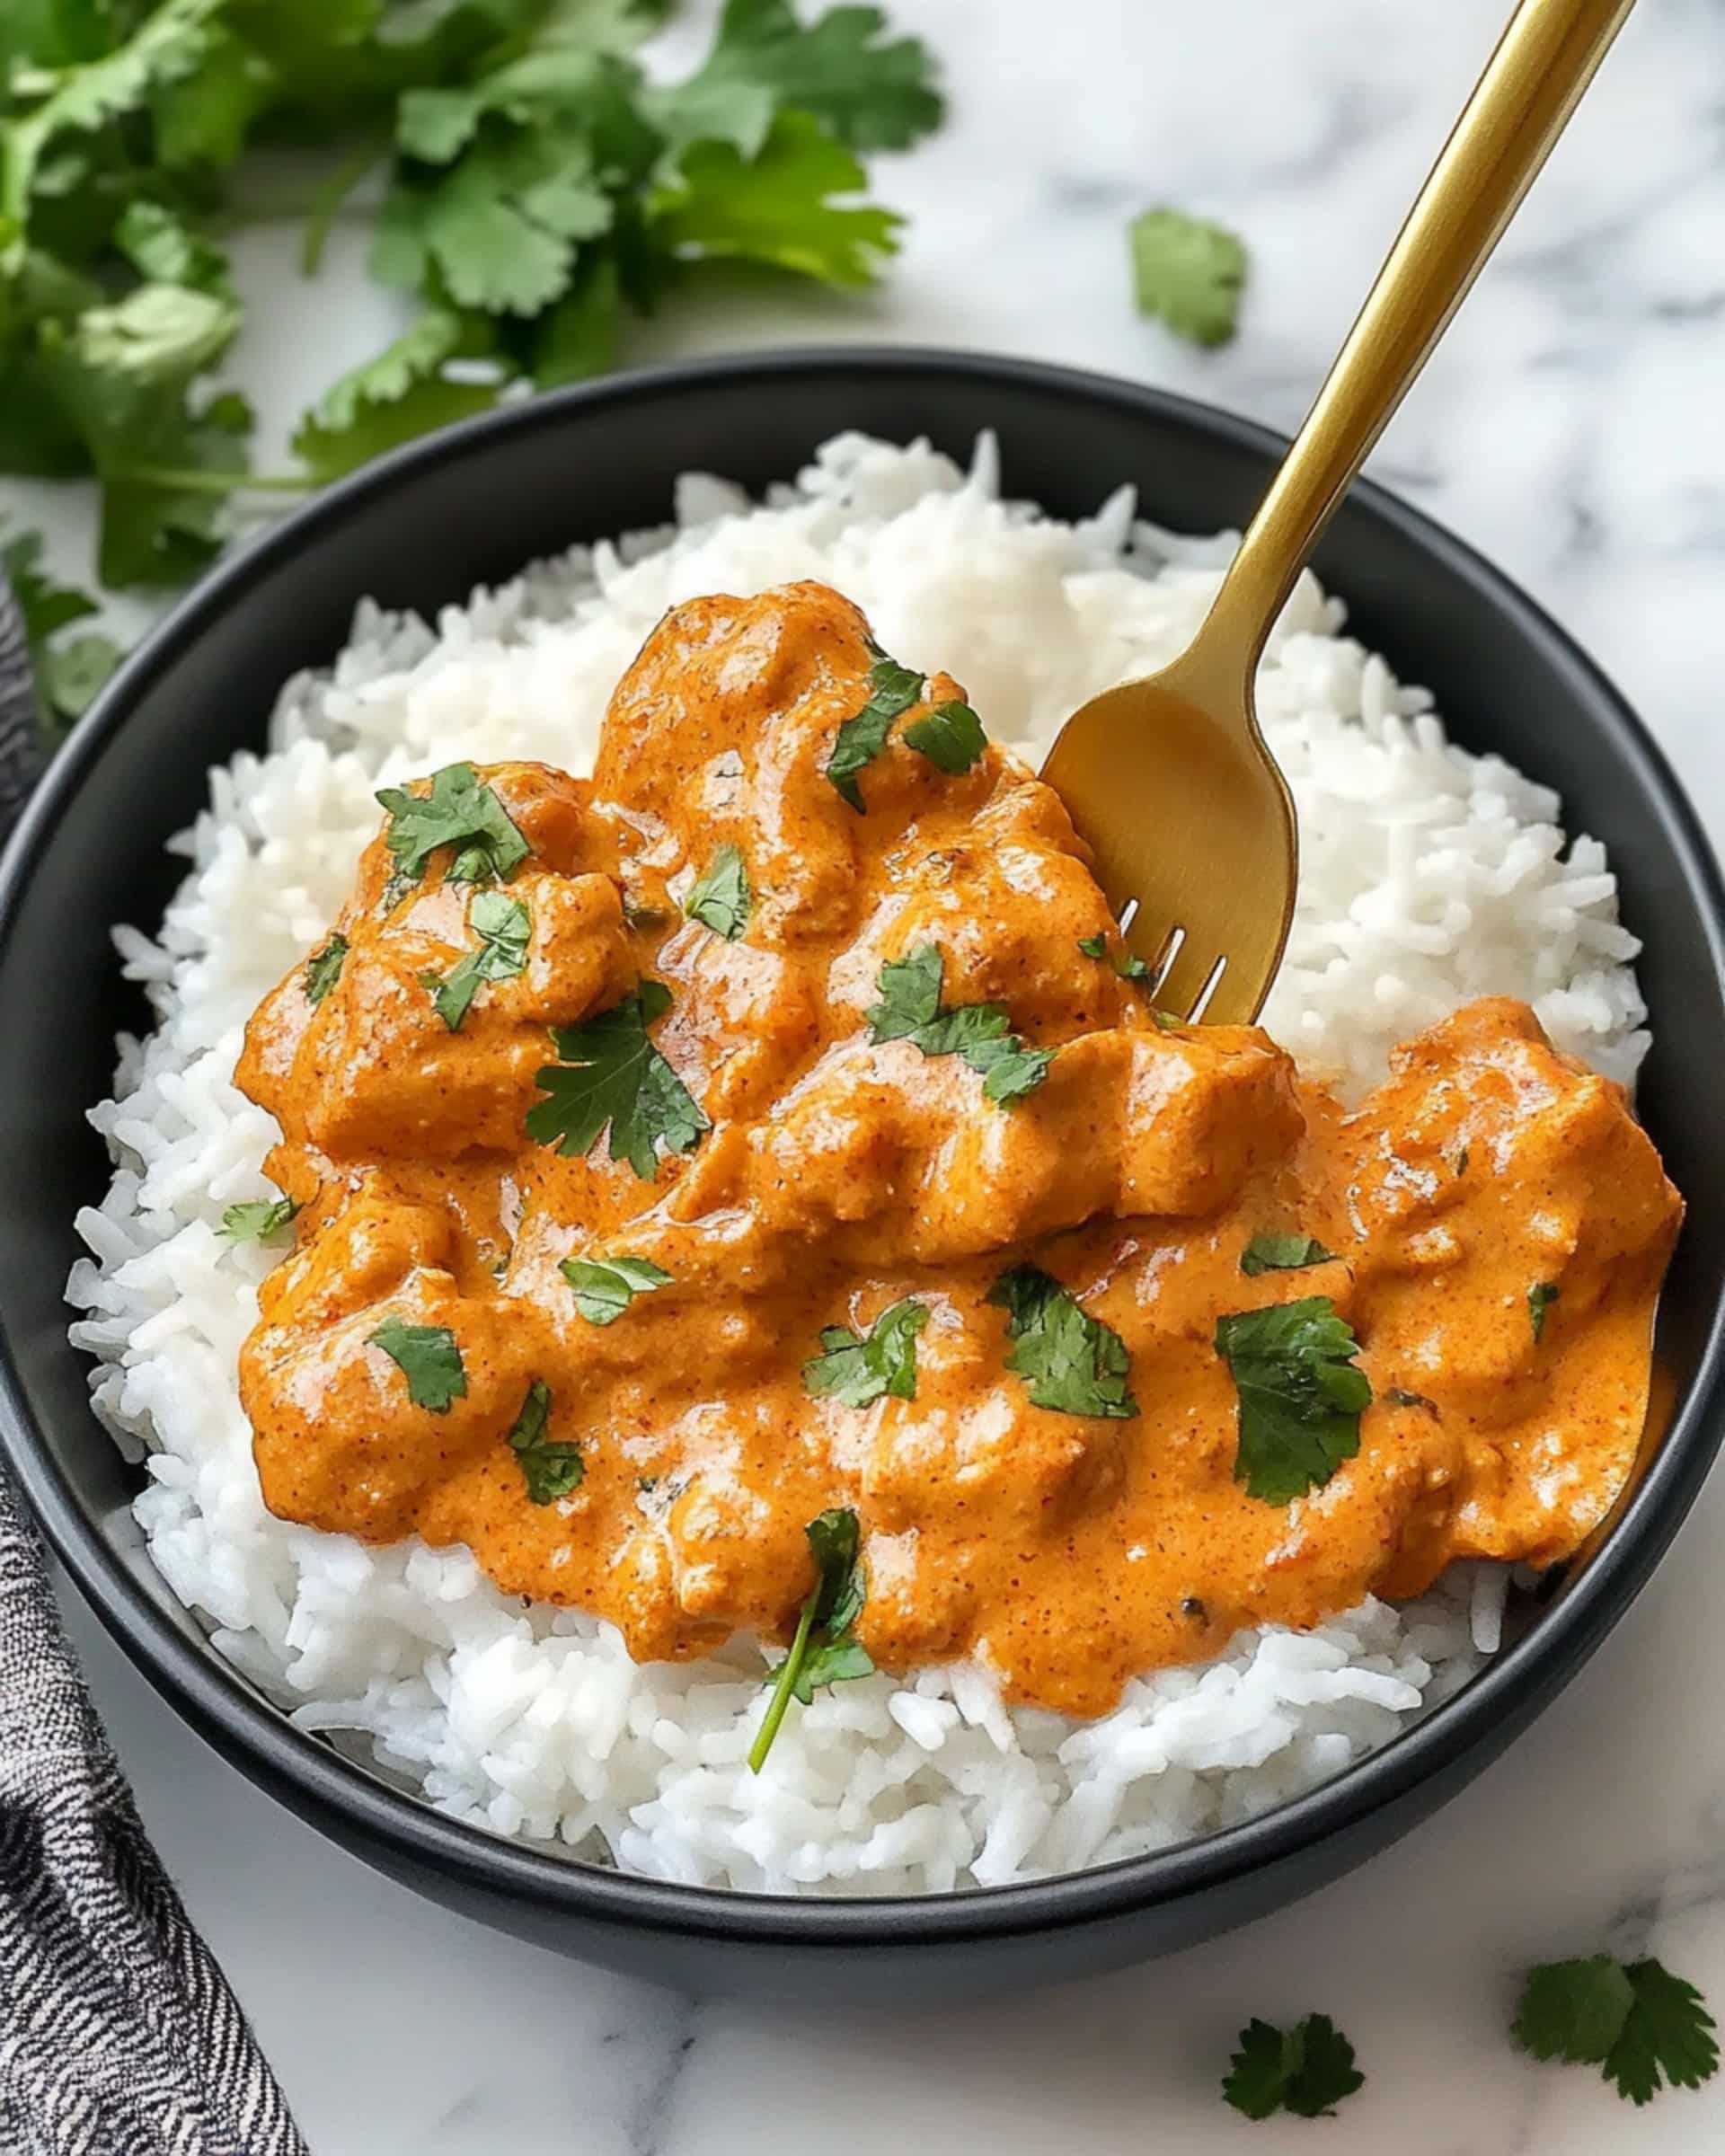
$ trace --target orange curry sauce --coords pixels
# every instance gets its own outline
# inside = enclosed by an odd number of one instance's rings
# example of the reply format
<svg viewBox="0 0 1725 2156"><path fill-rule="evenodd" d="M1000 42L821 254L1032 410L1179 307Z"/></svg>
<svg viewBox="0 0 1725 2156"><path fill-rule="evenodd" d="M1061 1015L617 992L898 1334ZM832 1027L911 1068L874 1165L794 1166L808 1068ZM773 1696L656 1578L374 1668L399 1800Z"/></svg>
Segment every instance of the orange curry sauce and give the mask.
<svg viewBox="0 0 1725 2156"><path fill-rule="evenodd" d="M347 955L318 1002L296 968L252 1019L237 1077L283 1128L269 1171L299 1206L295 1251L266 1281L241 1374L266 1501L278 1515L361 1537L467 1543L499 1586L610 1618L639 1659L699 1655L739 1629L785 1640L814 1577L805 1524L829 1507L856 1511L868 1595L857 1636L885 1668L978 1653L1015 1699L1086 1716L1109 1709L1131 1673L1215 1651L1245 1622L1313 1623L1371 1593L1413 1595L1458 1556L1553 1561L1572 1551L1625 1483L1647 1407L1652 1312L1682 1208L1618 1087L1554 1052L1524 1005L1481 1002L1401 1049L1388 1082L1349 1113L1255 1029L1163 1029L1140 988L1117 976L1118 934L1061 802L996 746L953 773L907 742L907 728L962 692L936 675L858 776L860 815L827 774L839 727L869 702L876 650L856 608L818 584L685 605L660 624L616 692L591 782L534 764L480 770L531 851L504 887L531 917L524 966L481 985L457 1031L434 1008L433 987L477 944L449 845L406 885L380 835L338 923ZM1235 1478L1240 1396L1214 1339L1219 1316L1316 1295L1350 1324L1372 1392L1354 1457L1293 1502L1267 1502ZM573 1159L526 1134L556 1029L614 1010L647 978L670 992L650 1036L709 1125L648 1181L599 1141ZM1125 1344L1132 1414L1076 1414L1032 1404L991 1286L1024 1261L1051 1276ZM1057 1051L1035 1090L997 1103L963 1056L871 1038L883 966L935 945L944 1007L995 1003L1026 1045ZM901 1297L924 1305L911 1398L812 1398L803 1373L827 1327L868 1328ZM402 1368L370 1338L389 1320L453 1333L466 1389L441 1411L413 1404ZM602 1325L583 1315L559 1262L624 1252L670 1276ZM550 1398L544 1437L580 1450L579 1486L536 1503L509 1436L536 1381ZM679 908L723 844L740 851L753 906L733 941ZM1242 1254L1268 1232L1312 1236L1334 1258L1248 1277Z"/></svg>

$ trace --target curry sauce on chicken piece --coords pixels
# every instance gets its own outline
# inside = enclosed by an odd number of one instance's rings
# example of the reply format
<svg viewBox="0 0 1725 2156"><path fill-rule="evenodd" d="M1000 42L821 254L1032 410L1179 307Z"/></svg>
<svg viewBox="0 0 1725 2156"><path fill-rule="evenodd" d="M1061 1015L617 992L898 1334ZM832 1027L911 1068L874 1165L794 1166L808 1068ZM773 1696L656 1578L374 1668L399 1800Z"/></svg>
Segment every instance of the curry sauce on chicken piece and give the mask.
<svg viewBox="0 0 1725 2156"><path fill-rule="evenodd" d="M639 1660L703 1654L740 1630L787 1640L814 1578L808 1524L836 1507L855 1513L866 1593L855 1636L881 1667L980 1655L1015 1700L1084 1716L1108 1710L1132 1673L1212 1653L1245 1623L1313 1624L1371 1594L1412 1596L1457 1557L1559 1560L1604 1517L1629 1476L1647 1408L1653 1310L1682 1207L1619 1087L1553 1050L1526 1005L1479 1002L1401 1048L1382 1086L1349 1110L1255 1029L1167 1029L1125 962L1114 923L1059 799L981 732L955 681L896 668L845 598L806 584L682 605L660 624L615 692L590 782L539 764L458 765L394 794L331 939L270 994L249 1026L238 1082L281 1124L269 1171L298 1208L294 1252L267 1280L241 1374L266 1502L280 1516L367 1539L465 1542L498 1586L614 1621Z"/></svg>

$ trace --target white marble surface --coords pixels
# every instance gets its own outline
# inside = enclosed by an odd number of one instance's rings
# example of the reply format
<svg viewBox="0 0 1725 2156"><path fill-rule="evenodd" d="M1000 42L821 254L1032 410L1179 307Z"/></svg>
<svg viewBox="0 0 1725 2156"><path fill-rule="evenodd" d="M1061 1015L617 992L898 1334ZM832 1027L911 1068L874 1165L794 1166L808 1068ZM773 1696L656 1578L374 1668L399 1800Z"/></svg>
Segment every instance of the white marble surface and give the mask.
<svg viewBox="0 0 1725 2156"><path fill-rule="evenodd" d="M204 1750L78 1615L99 1696L165 1856L236 1983L320 2156L783 2155L827 2142L1014 2156L1322 2146L1340 2156L1392 2144L1413 2156L1588 2156L1659 2146L1684 2156L1725 2142L1725 2080L1634 2115L1588 2072L1529 2065L1504 2040L1516 1968L1552 1954L1648 1945L1725 2003L1725 1733L1717 1641L1725 1637L1725 1489L1716 1480L1649 1591L1579 1682L1506 1757L1431 1825L1314 1904L1167 1964L988 2011L858 2016L693 2003L568 1965L439 1913L323 1844ZM960 341L1092 365L1181 388L1287 427L1302 406L1497 28L1504 0L1300 0L892 1L947 57L955 109L946 134L908 159L880 163L880 190L912 215L906 255L879 299L784 299L769 314L677 314L635 355L801 337ZM1651 0L1638 13L1515 231L1382 448L1376 471L1494 556L1576 630L1641 706L1721 836L1725 835L1725 759L1715 746L1725 532L1725 7L1717 0ZM285 232L261 234L245 260L252 325L236 363L279 430L337 366L376 347L388 317L348 245L307 307ZM1158 198L1220 215L1249 236L1255 267L1243 337L1219 357L1187 353L1129 310L1123 222ZM1243 2019L1328 2010L1353 2037L1371 2080L1334 2124L1248 2125L1221 2106L1215 2082ZM67 541L82 509L56 513Z"/></svg>

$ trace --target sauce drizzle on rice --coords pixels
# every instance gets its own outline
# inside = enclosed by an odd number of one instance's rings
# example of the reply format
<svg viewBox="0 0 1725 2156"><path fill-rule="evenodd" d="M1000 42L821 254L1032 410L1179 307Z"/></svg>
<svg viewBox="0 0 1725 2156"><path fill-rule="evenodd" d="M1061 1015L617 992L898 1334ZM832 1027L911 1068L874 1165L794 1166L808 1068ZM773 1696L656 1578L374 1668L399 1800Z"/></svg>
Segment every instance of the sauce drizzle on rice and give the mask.
<svg viewBox="0 0 1725 2156"><path fill-rule="evenodd" d="M467 1544L500 1588L607 1617L641 1662L706 1655L739 1630L788 1642L812 1584L808 1524L836 1506L859 1518L868 1591L854 1636L885 1669L978 1657L1014 1700L1085 1717L1110 1710L1133 1674L1216 1650L1244 1626L1314 1626L1370 1595L1416 1596L1461 1556L1549 1563L1571 1552L1623 1487L1645 1417L1652 1309L1681 1208L1617 1087L1554 1052L1525 1005L1482 1001L1397 1052L1391 1078L1349 1112L1255 1029L1166 1030L1114 964L1107 908L1059 800L1010 755L981 746L958 683L895 668L846 600L807 584L679 606L656 630L614 698L590 785L544 765L457 766L400 792L338 922L340 975L292 970L252 1021L238 1081L283 1127L269 1171L299 1208L296 1254L266 1282L241 1374L265 1498L279 1516L362 1538Z"/></svg>

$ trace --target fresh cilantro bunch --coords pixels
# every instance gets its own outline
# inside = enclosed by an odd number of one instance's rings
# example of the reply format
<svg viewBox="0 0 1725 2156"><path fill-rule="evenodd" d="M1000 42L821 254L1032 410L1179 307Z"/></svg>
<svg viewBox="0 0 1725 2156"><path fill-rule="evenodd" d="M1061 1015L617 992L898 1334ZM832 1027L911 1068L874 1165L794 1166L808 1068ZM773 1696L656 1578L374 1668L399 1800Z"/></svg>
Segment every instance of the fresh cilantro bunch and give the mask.
<svg viewBox="0 0 1725 2156"><path fill-rule="evenodd" d="M791 0L728 0L710 54L684 83L651 80L639 49L672 14L677 0L22 0L0 8L0 474L96 478L102 488L98 570L104 585L176 587L196 574L229 535L234 496L313 487L421 432L531 387L567 382L610 367L628 314L652 312L709 262L744 261L842 287L871 284L897 245L898 216L868 200L858 153L908 147L942 117L930 56L917 40L891 37L879 7L842 4L804 22ZM330 224L363 181L378 195L372 271L412 298L417 315L384 353L335 382L305 415L293 442L300 471L261 475L250 467L246 399L213 381L243 322L222 242L253 213L252 151L285 141L323 160L323 176L306 199L305 267L315 270ZM86 701L103 655L88 639L56 648L44 716L64 720Z"/></svg>

